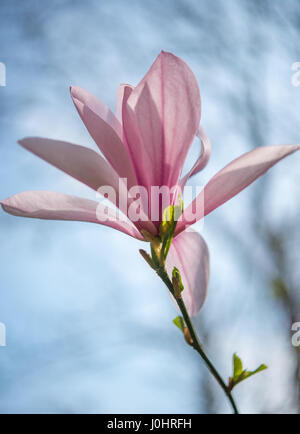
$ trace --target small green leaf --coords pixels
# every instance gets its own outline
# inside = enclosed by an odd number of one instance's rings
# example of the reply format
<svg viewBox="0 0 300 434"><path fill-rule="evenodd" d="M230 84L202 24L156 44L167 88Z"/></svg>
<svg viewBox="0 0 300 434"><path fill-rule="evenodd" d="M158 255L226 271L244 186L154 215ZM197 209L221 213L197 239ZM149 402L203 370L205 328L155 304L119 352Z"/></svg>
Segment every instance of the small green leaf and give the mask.
<svg viewBox="0 0 300 434"><path fill-rule="evenodd" d="M173 321L174 325L175 324L183 333L186 326L185 325L184 319L180 316L177 316Z"/></svg>
<svg viewBox="0 0 300 434"><path fill-rule="evenodd" d="M171 205L165 209L163 213L163 219L160 225L159 230L162 242L161 257L161 261L165 261L166 258L170 248L174 233L176 225L176 222L174 222L174 207L175 206Z"/></svg>
<svg viewBox="0 0 300 434"><path fill-rule="evenodd" d="M245 368L243 371L243 365L241 359L237 356L236 352L233 356L233 375L229 380L229 385L228 387L230 391L239 383L263 370L267 369L267 367L265 364L261 364L256 370L252 371L247 371Z"/></svg>
<svg viewBox="0 0 300 434"><path fill-rule="evenodd" d="M263 370L267 369L267 366L265 364L261 364L256 370L252 371L244 371L243 380L250 377L255 374L257 374L257 373L262 371Z"/></svg>
<svg viewBox="0 0 300 434"><path fill-rule="evenodd" d="M163 239L167 236L169 235L172 230L174 223L174 205L170 205L164 210L162 218L162 222L161 222L159 230L161 238Z"/></svg>
<svg viewBox="0 0 300 434"><path fill-rule="evenodd" d="M181 295L181 293L184 289L184 285L183 285L180 273L177 267L174 267L172 273L172 282L174 290L174 294L176 298L179 298Z"/></svg>
<svg viewBox="0 0 300 434"><path fill-rule="evenodd" d="M162 241L161 260L165 261L169 251L175 231L178 219L182 213L183 207L183 202L180 196L179 199L179 205L171 205L165 208L162 219L159 229L160 236Z"/></svg>
<svg viewBox="0 0 300 434"><path fill-rule="evenodd" d="M243 370L243 367L241 359L238 357L236 353L234 353L233 358L233 378L234 380L240 376Z"/></svg>

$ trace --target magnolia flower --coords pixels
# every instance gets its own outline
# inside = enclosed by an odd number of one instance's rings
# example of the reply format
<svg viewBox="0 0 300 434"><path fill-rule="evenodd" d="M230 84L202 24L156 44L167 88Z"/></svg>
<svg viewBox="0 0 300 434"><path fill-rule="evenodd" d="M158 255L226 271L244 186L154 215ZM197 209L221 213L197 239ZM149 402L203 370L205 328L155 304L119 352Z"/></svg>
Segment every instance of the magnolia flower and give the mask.
<svg viewBox="0 0 300 434"><path fill-rule="evenodd" d="M87 91L77 87L71 87L71 96L81 118L90 134L98 146L103 156L88 148L61 141L32 137L23 139L19 143L28 150L97 191L103 186L110 186L118 193L117 207L132 187L139 186L150 192L152 186L184 187L189 178L199 172L207 164L210 153L210 143L200 124L201 104L199 89L194 75L186 63L171 53L161 52L145 76L136 87L120 84L117 97L117 109L115 115L99 100ZM167 258L166 267L169 272L175 265L180 271L184 286L183 297L190 315L196 315L205 300L209 276L209 253L205 242L199 233L186 228L205 216L241 191L283 158L299 149L298 145L259 147L233 161L214 176L184 212L177 224L175 235ZM91 200L49 191L27 191L13 196L1 202L3 209L10 214L26 217L45 219L85 221L107 225L144 242L143 229L157 236L161 218L152 221L146 205L151 205L151 196L141 205L143 218L137 221L126 219L115 219L104 204ZM201 154L191 170L182 178L182 170L187 154L196 135L200 138L202 145ZM190 213L201 202L201 212ZM126 188L120 188L120 179L126 179ZM132 197L128 203L132 205Z"/></svg>

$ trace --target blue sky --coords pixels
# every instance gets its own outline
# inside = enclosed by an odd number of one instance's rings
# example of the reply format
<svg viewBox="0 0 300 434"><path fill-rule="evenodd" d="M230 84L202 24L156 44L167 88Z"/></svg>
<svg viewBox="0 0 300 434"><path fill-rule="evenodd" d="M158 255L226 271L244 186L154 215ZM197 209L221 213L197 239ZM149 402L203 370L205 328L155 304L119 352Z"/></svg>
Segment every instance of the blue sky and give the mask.
<svg viewBox="0 0 300 434"><path fill-rule="evenodd" d="M18 146L17 140L26 136L41 136L65 140L96 148L76 113L69 94L69 84L88 88L114 110L117 86L123 82L137 84L162 48L181 57L190 65L198 80L202 99L202 120L213 146L210 163L193 184L203 184L219 169L237 156L260 145L300 143L299 114L300 88L291 85L292 64L299 60L299 7L296 0L284 4L278 1L249 2L233 0L227 1L165 0L131 1L129 5L121 0L28 2L2 1L0 8L0 61L6 64L6 87L0 87L1 199L25 190L47 189L94 198L93 192ZM174 413L214 411L230 412L227 402L194 353L185 344L171 321L177 314L164 287L139 256L140 243L120 233L101 226L83 223L42 221L16 218L1 212L0 217L0 258L1 264L0 319L7 327L7 347L0 347L0 412L141 412ZM300 155L296 155L282 162L260 181L205 219L203 231L211 252L211 278L208 298L196 321L198 330L224 377L230 376L232 353L237 351L251 370L264 361L270 369L238 387L236 395L242 411L297 411L292 379L281 372L294 372L295 358L289 335L290 323L286 312L270 292L270 281L278 275L278 269L265 242L265 231L259 232L260 225L284 236L289 284L295 289L299 280L299 171ZM190 162L197 152L196 145L191 151ZM292 296L299 304L299 292L295 291Z"/></svg>

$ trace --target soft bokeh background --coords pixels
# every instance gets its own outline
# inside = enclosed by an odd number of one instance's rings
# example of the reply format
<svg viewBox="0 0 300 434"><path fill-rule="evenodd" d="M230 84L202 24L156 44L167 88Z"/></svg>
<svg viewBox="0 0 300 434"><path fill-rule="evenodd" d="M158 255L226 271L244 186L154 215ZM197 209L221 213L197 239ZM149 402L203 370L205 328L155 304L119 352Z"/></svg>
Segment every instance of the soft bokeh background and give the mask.
<svg viewBox="0 0 300 434"><path fill-rule="evenodd" d="M19 147L16 140L30 134L58 138L96 148L76 113L69 95L69 84L88 88L114 110L116 90L120 82L138 83L161 49L171 51L186 60L198 78L203 104L203 123L212 142L213 150L209 165L193 183L202 184L219 169L239 155L257 146L300 142L300 88L292 85L292 64L300 60L300 1L190 0L98 0L32 1L2 0L0 8L0 60L7 66L7 87L0 87L1 180L0 197L4 198L21 191L33 189L49 189L93 198L94 194L85 187ZM197 355L183 342L181 333L171 324L176 312L164 287L138 254L140 243L108 228L85 223L56 222L21 219L0 212L0 319L7 327L7 347L0 347L0 412L122 412L191 413L231 411L222 392ZM299 412L299 352L291 343L291 323L300 321L299 218L300 155L294 155L281 163L255 184L206 218L203 233L211 251L211 278L208 299L195 322L202 341L224 377L230 376L232 353L237 352L250 370L265 362L268 370L240 385L234 393L242 412Z"/></svg>

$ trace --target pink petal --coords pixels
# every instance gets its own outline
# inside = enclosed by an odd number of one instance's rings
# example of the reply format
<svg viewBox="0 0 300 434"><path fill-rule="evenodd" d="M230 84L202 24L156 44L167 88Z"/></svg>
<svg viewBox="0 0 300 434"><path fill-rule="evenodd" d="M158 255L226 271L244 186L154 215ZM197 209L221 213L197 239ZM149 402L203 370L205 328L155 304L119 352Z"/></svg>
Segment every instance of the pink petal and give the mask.
<svg viewBox="0 0 300 434"><path fill-rule="evenodd" d="M99 187L108 185L113 187L118 192L119 190L119 176L104 158L91 149L79 145L75 145L67 142L54 140L45 138L31 137L18 141L23 147L59 169L97 191Z"/></svg>
<svg viewBox="0 0 300 434"><path fill-rule="evenodd" d="M116 113L116 117L121 124L122 124L122 111L124 94L127 88L132 90L134 87L128 84L120 84L118 88L117 95Z"/></svg>
<svg viewBox="0 0 300 434"><path fill-rule="evenodd" d="M6 212L17 216L53 220L68 220L90 222L106 225L125 233L135 238L142 240L143 238L139 232L132 223L114 218L113 212L108 212L107 221L99 220L99 216L104 215L106 207L98 202L73 196L50 191L27 191L15 195L5 200L1 201L2 208Z"/></svg>
<svg viewBox="0 0 300 434"><path fill-rule="evenodd" d="M129 187L137 184L129 154L126 147L122 141L122 130L121 125L112 112L99 100L87 91L77 87L71 87L71 95L74 103L86 127L105 157L121 178L127 178Z"/></svg>
<svg viewBox="0 0 300 434"><path fill-rule="evenodd" d="M245 154L231 162L215 175L208 183L201 192L187 208L184 212L182 219L177 225L176 232L177 234L224 203L232 198L262 175L278 162L287 156L300 149L300 145L282 145L280 146L269 146L259 147ZM191 215L199 206L195 216ZM202 205L204 201L204 208Z"/></svg>
<svg viewBox="0 0 300 434"><path fill-rule="evenodd" d="M104 121L121 137L121 125L119 121L116 117L106 105L99 99L94 95L88 91L82 88L75 86L70 87L71 96L73 100L75 99L80 101L84 105L88 106L94 113Z"/></svg>
<svg viewBox="0 0 300 434"><path fill-rule="evenodd" d="M200 95L198 86L194 75L186 63L171 53L161 52L142 81L132 91L128 97L123 99L123 127L136 171L139 184L148 188L152 185L158 186L165 185L170 187L177 184L189 148L198 129L200 118Z"/></svg>
<svg viewBox="0 0 300 434"><path fill-rule="evenodd" d="M184 287L184 291L182 292L182 296L187 307L188 311L191 316L195 316L197 314L204 302L207 292L209 277L209 253L208 248L204 240L199 233L192 230L188 230L181 233L174 238L169 252L167 258L166 265L168 273L171 277L173 268L175 266L179 269Z"/></svg>
<svg viewBox="0 0 300 434"><path fill-rule="evenodd" d="M126 187L120 179L118 175L108 162L96 152L83 146L76 145L66 142L42 138L29 137L19 141L22 146L56 167L97 191L101 186L111 186L116 194L113 203L116 206L122 208L122 210L127 216L126 202L129 207L130 202ZM149 220L145 214L143 216L143 222L135 222L138 229L146 229L152 233L156 232L154 225ZM119 188L121 182L123 188Z"/></svg>
<svg viewBox="0 0 300 434"><path fill-rule="evenodd" d="M207 164L208 163L211 151L211 146L210 141L204 130L202 126L201 127L200 125L198 130L197 135L201 142L201 153L199 157L190 171L181 179L180 184L182 191L184 187L189 178L196 174L204 168Z"/></svg>

